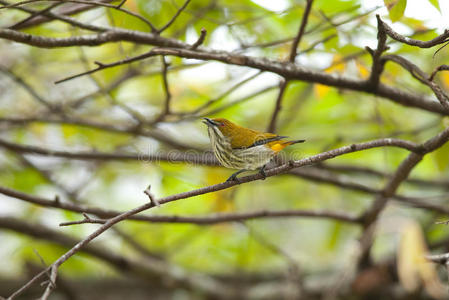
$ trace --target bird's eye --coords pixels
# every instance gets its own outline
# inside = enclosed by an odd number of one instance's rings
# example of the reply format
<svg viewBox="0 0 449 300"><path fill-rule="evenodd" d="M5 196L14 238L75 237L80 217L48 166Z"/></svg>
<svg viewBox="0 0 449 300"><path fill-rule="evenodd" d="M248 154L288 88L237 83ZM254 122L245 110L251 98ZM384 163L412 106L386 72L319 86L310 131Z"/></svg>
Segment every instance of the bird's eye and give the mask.
<svg viewBox="0 0 449 300"><path fill-rule="evenodd" d="M219 125L220 126L224 126L224 123L220 122Z"/></svg>

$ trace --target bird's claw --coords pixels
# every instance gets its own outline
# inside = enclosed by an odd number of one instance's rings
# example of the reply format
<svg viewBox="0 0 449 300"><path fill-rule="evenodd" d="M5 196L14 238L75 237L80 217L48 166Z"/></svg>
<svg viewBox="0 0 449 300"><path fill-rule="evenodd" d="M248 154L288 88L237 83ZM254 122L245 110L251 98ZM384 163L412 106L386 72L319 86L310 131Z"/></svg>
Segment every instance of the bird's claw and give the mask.
<svg viewBox="0 0 449 300"><path fill-rule="evenodd" d="M263 177L262 180L265 180L267 176L265 172L265 166L261 168L259 172Z"/></svg>
<svg viewBox="0 0 449 300"><path fill-rule="evenodd" d="M226 182L230 182L234 181L239 182L239 181L236 175L234 174L230 176L226 181Z"/></svg>

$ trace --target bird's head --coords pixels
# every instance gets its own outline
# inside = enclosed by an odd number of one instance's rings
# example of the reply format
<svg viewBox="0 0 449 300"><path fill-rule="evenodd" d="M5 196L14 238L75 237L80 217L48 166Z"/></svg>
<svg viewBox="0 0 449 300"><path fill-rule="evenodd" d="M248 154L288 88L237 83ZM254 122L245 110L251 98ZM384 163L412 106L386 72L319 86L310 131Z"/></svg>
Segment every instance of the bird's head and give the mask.
<svg viewBox="0 0 449 300"><path fill-rule="evenodd" d="M211 118L213 119L207 118L203 118L203 123L210 127L220 130L221 133L225 136L231 136L235 130L238 130L239 126L226 119L222 118Z"/></svg>

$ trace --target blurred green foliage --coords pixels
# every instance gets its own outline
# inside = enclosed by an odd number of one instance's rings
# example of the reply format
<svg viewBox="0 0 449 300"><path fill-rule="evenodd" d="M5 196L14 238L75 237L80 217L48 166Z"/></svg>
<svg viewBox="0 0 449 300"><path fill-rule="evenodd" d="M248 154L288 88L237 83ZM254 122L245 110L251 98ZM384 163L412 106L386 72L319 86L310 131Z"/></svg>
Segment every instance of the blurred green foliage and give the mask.
<svg viewBox="0 0 449 300"><path fill-rule="evenodd" d="M139 222L122 222L118 227L132 236L146 248L187 269L217 274L281 272L289 262L281 253L269 248L263 241L280 247L290 254L307 273L339 269L348 258L348 245L357 238L360 228L334 221L287 218L272 220L268 219L206 226L183 224L150 224ZM40 49L1 40L0 47L3 67L20 77L48 102L67 107L67 116L114 126L131 126L138 115L149 124L163 111L165 95L162 85L161 60L157 57L105 70L57 85L53 81L96 67L93 62L109 63L144 53L151 47L120 42L95 47ZM106 209L128 210L148 200L142 192L150 183L157 198L221 182L233 172L222 168L155 162L73 161L29 156L32 165L25 163L21 154L1 149L0 184L24 192L51 197L58 193L64 201L72 201L66 191L75 192L80 203ZM299 158L349 144L384 137L396 137L420 143L438 133L448 121L435 114L417 109L404 107L374 96L302 82L291 82L284 98L277 133L308 140L288 150L289 155ZM224 93L233 85L254 74L254 70L215 63L168 57L170 65L168 79L171 96L171 115L164 121L147 127L195 149L209 149L206 130L199 120L203 116L228 118L241 125L260 130L267 128L277 95L276 89L252 96L255 92L278 83L277 76L264 73L195 114L188 114ZM377 31L374 14L380 13L381 17L414 38L425 40L435 37L440 30L427 27L426 21L407 17L404 13L407 1L387 1L395 4L388 10L371 6L370 1L316 0L314 4L305 35L299 47L297 62L307 68L364 79L370 70L371 59L363 46L375 47ZM195 0L162 35L192 43L198 38L201 27L207 29L205 47L239 52L276 59L288 57L291 43L287 41L270 46L259 46L296 35L305 1L285 1L286 9L273 11L252 1ZM289 209L324 209L360 213L372 202L374 196L286 175L235 187L231 189L174 202L152 210L151 214L203 215L224 212ZM171 146L152 138L71 124L54 124L44 121L56 113L50 112L19 84L0 73L0 118L43 118L42 122L2 126L2 137L17 143L56 149L144 153L171 150ZM329 163L368 167L388 173L393 172L406 155L406 151L385 147L350 154L334 159ZM97 225L80 225L58 228L57 223L82 219L78 214L37 207L27 204L14 216L42 223L81 239ZM49 264L64 252L58 245L19 236L13 267L0 271L8 276L11 270L20 270L26 261L41 262L34 250ZM127 0L123 7L147 18L158 28L166 24L184 1ZM73 17L86 22L149 32L149 27L141 20L113 9L97 8ZM432 58L436 49L419 49L389 40L390 53L406 56L428 73L449 58L445 48ZM449 144L424 159L412 173L412 177L435 180L448 178ZM60 270L70 276L111 275L111 268L85 255L78 255ZM388 62L381 81L405 90L431 95L431 91L420 84L397 65ZM89 33L58 21L54 21L24 30L35 35L62 37ZM437 216L392 203L386 215L418 219L426 228ZM120 253L135 253L123 240L110 234L96 243ZM3 27L23 19L27 14L9 9L0 11ZM406 183L399 192L412 196L428 196L442 191L421 189ZM382 188L385 178L346 175L374 188ZM445 226L429 229L429 240L447 236ZM375 248L380 258L394 250L386 244ZM110 85L129 71L134 75L110 90ZM441 73L437 78L445 89L449 84L449 74ZM1 205L13 209L18 201L0 198ZM8 243L12 237L0 231L0 244ZM331 35L336 35L308 52L303 51ZM439 9L438 1L429 0L431 4ZM70 106L82 98L82 104Z"/></svg>

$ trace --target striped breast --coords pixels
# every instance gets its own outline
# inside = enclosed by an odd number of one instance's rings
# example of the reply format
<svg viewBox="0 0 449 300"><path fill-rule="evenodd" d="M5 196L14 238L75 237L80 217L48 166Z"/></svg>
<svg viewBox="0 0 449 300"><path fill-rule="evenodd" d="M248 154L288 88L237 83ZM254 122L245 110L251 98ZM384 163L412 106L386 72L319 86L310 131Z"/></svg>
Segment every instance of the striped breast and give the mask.
<svg viewBox="0 0 449 300"><path fill-rule="evenodd" d="M259 168L269 162L276 152L265 145L260 145L247 148L237 149L233 149L229 139L224 136L219 129L214 126L209 126L208 131L209 137L213 148L214 154L222 165L228 168L254 170Z"/></svg>

